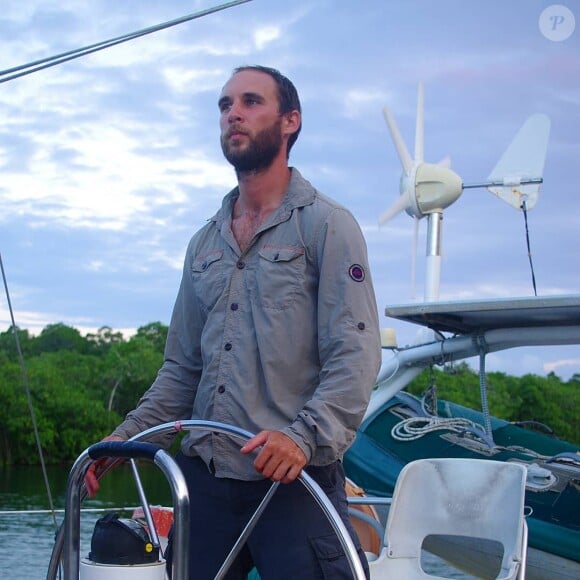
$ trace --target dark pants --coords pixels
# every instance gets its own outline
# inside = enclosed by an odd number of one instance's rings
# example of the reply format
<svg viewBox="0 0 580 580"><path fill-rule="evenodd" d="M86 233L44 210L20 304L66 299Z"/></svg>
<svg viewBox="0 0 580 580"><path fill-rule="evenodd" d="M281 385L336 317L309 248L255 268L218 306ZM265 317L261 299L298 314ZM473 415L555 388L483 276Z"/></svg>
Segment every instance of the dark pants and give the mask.
<svg viewBox="0 0 580 580"><path fill-rule="evenodd" d="M323 512L301 482L297 481L291 484L280 484L245 545L226 576L227 580L242 580L255 565L262 580L312 580L327 579L331 580L352 579L350 567L339 540ZM215 478L200 458L190 458L179 453L176 459L187 481L191 507L189 557L190 579L212 580L253 513L272 484L270 479L250 482L231 479ZM350 524L344 484L344 472L340 461L325 467L310 467L305 471L319 484L339 513L353 540L368 578L368 565L357 536ZM168 567L171 566L171 539L167 553Z"/></svg>

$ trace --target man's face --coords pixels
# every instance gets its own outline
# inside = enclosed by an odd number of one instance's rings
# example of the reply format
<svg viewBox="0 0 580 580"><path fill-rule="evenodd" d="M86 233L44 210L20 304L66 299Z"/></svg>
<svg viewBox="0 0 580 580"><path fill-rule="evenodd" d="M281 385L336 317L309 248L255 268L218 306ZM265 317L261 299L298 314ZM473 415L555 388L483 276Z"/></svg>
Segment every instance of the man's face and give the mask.
<svg viewBox="0 0 580 580"><path fill-rule="evenodd" d="M246 70L234 74L224 87L218 102L220 113L221 145L225 157L233 165L237 172L255 171L269 167L282 150L283 142L282 126L276 83L268 74L251 70Z"/></svg>

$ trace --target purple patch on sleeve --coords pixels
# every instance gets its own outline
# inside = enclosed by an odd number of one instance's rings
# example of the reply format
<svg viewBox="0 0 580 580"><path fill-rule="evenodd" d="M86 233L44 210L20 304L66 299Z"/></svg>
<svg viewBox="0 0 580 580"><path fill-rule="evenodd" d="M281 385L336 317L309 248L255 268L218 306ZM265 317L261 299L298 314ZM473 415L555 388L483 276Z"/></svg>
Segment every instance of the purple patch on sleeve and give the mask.
<svg viewBox="0 0 580 580"><path fill-rule="evenodd" d="M364 281L365 277L365 270L361 265L357 264L352 264L349 269L349 277L356 282L360 282Z"/></svg>

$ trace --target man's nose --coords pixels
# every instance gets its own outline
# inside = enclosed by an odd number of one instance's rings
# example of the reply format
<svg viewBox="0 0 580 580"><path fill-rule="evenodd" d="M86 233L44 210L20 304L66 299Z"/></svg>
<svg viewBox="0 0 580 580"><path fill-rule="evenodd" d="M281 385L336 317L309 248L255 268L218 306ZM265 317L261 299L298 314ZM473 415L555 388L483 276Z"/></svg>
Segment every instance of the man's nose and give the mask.
<svg viewBox="0 0 580 580"><path fill-rule="evenodd" d="M242 117L240 105L234 102L229 109L227 118L230 123L237 121L239 121Z"/></svg>

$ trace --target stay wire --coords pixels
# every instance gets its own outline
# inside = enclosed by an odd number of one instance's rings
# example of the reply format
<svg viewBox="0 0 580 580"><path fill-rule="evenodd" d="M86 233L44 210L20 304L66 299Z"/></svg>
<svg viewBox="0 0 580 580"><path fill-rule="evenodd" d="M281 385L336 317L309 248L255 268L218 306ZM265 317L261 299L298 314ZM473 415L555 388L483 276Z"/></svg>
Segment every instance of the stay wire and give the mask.
<svg viewBox="0 0 580 580"><path fill-rule="evenodd" d="M525 199L522 202L521 208L523 212L524 219L526 240L528 255L529 262L531 271L532 283L535 297L537 294L537 290L533 263L530 242L529 230L528 225L527 208Z"/></svg>
<svg viewBox="0 0 580 580"><path fill-rule="evenodd" d="M35 438L45 485L49 503L50 510L52 514L55 530L58 530L58 526L55 509L52 496L42 449L31 394L28 378L25 365L11 301L4 267L1 252L0 253L0 265L10 316L12 328L14 334L23 383L25 390Z"/></svg>
<svg viewBox="0 0 580 580"><path fill-rule="evenodd" d="M0 84L39 71L89 54L171 27L244 3L250 2L252 0L234 0L229 2L191 14L156 25L83 47L65 52L25 64L0 71Z"/></svg>

